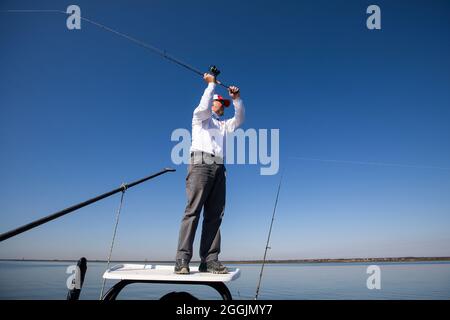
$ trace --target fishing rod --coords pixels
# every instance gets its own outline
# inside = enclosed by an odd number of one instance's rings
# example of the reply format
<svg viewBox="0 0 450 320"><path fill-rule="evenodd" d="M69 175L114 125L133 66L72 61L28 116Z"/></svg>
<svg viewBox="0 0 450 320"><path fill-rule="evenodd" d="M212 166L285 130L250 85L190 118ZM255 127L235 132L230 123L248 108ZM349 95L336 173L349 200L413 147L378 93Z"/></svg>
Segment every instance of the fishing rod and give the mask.
<svg viewBox="0 0 450 320"><path fill-rule="evenodd" d="M169 168L164 168L164 169L156 173L135 181L131 183L127 184L122 184L120 187L95 197L62 210L22 226L4 233L0 235L0 242L15 236L29 230L53 220L84 207L103 199L113 195L119 192L124 192L124 191L144 182L166 173L176 171L175 169Z"/></svg>
<svg viewBox="0 0 450 320"><path fill-rule="evenodd" d="M255 300L257 300L259 293L261 283L266 259L267 251L269 248L270 250L269 243L274 219L278 202L279 195L281 187L283 177L283 173L282 172L280 179L277 191L274 207L271 221L267 239L263 260L259 277L259 279L257 287L255 296Z"/></svg>
<svg viewBox="0 0 450 320"><path fill-rule="evenodd" d="M145 42L123 33L91 19L86 18L79 15L78 16L80 19L100 28L104 30L112 33L136 44L152 52L157 54L163 58L188 70L194 73L203 77L204 73L198 69L170 55L164 50L158 48ZM55 13L73 16L74 14L70 13L60 10L0 10L0 13ZM218 80L217 79L218 75L222 72L214 65L211 65L206 73L210 73L216 78L216 83L225 88L229 90L229 86Z"/></svg>

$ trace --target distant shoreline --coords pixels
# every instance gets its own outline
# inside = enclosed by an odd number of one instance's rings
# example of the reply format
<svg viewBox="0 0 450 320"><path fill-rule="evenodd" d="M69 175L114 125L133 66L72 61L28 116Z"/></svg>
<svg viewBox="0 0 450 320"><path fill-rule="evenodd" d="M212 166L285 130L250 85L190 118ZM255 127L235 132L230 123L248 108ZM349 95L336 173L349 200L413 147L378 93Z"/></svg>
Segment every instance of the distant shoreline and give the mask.
<svg viewBox="0 0 450 320"><path fill-rule="evenodd" d="M327 259L298 259L276 260L266 260L266 264L297 264L304 263L302 264L317 263L358 263L381 262L422 262L445 261L450 261L450 257L391 257L389 258L349 258ZM78 260L64 259L0 259L0 261L29 262L75 262ZM113 263L172 263L175 261L161 260L149 261L145 260L114 260ZM222 263L233 264L261 264L263 260L223 260ZM88 262L102 262L106 263L106 260L88 260ZM199 261L192 261L192 263L199 263Z"/></svg>

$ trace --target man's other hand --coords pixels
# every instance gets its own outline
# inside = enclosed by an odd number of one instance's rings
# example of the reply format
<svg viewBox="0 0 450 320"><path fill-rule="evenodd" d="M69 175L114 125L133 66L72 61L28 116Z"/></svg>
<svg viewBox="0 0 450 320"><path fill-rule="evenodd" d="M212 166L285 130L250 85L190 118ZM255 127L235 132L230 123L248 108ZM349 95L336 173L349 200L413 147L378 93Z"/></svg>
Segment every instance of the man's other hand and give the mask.
<svg viewBox="0 0 450 320"><path fill-rule="evenodd" d="M230 97L234 100L234 99L238 99L240 96L240 92L238 87L234 86L230 86L228 89Z"/></svg>

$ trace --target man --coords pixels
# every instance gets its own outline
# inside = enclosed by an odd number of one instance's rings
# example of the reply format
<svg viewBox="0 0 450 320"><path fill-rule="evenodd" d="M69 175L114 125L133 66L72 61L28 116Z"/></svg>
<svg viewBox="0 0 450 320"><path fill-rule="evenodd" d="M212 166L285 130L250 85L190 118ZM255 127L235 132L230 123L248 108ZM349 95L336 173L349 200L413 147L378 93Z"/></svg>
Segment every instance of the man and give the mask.
<svg viewBox="0 0 450 320"><path fill-rule="evenodd" d="M221 238L219 229L225 209L226 176L224 162L226 134L232 132L244 122L244 107L240 95L239 88L234 86L229 87L229 94L233 101L235 113L233 118L226 120L219 119L224 113L224 108L230 106L230 101L214 93L216 82L215 76L204 73L204 79L208 84L198 106L193 112L192 131L191 160L186 181L187 204L180 228L178 246L174 271L178 274L190 274L189 263L192 257L193 245L195 234L201 212L203 208L203 221L200 248L200 254L201 262L199 268L199 272L228 273L227 268L220 263L218 259Z"/></svg>

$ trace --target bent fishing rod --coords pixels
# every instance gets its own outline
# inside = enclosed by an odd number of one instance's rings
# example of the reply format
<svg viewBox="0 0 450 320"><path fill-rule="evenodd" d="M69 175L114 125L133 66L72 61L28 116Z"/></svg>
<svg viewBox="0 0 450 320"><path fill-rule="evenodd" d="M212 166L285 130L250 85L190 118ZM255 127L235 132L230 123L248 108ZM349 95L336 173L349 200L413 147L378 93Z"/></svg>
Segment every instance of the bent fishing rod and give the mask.
<svg viewBox="0 0 450 320"><path fill-rule="evenodd" d="M122 184L120 187L95 197L62 210L37 220L31 222L27 224L17 228L4 233L0 235L0 242L15 236L29 230L53 220L84 207L101 200L111 196L119 192L125 192L125 190L129 189L144 182L166 173L176 171L175 169L169 168L165 168L158 172L143 178L127 184Z"/></svg>
<svg viewBox="0 0 450 320"><path fill-rule="evenodd" d="M263 273L264 268L267 254L267 250L271 248L270 247L269 245L272 229L275 216L280 191L283 177L283 173L282 171L277 191L274 207L271 221L267 239L263 260L260 272L259 279L258 283L254 300L257 300L259 295L260 287L262 279Z"/></svg>
<svg viewBox="0 0 450 320"><path fill-rule="evenodd" d="M166 50L162 50L152 45L121 32L111 28L105 25L91 19L86 18L80 15L77 15L80 19L89 23L104 30L112 33L138 45L160 56L165 59L190 71L194 73L203 77L205 73L211 74L216 78L216 82L218 84L227 89L230 87L217 79L218 75L220 74L220 70L214 65L210 66L207 72L203 72L196 68L172 56L167 54ZM0 13L55 13L62 14L68 16L73 16L74 14L70 13L60 10L0 10Z"/></svg>

